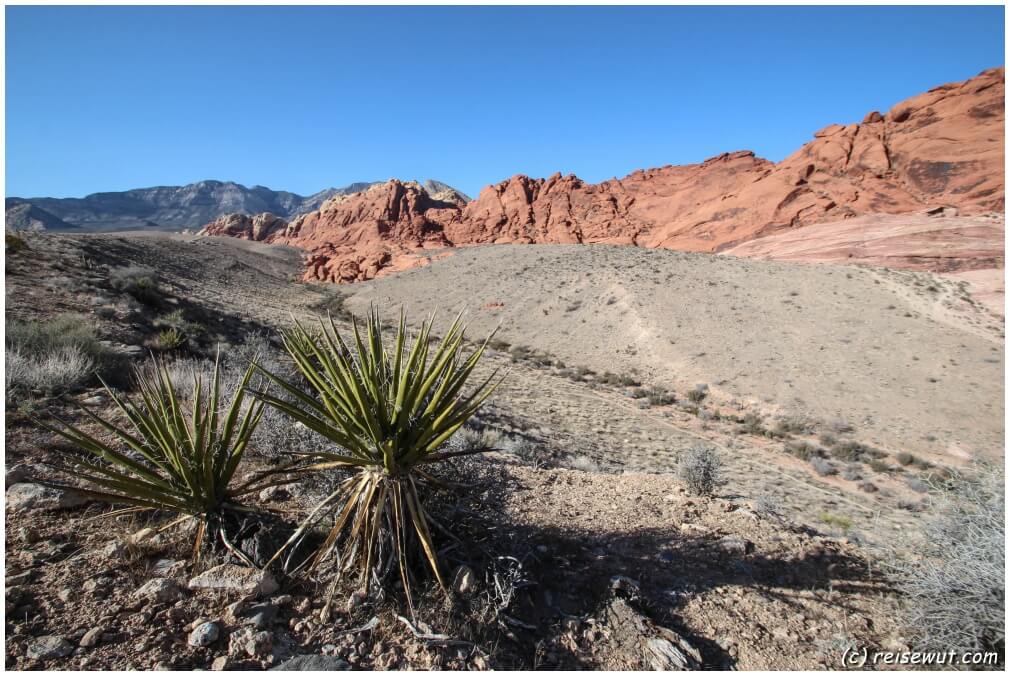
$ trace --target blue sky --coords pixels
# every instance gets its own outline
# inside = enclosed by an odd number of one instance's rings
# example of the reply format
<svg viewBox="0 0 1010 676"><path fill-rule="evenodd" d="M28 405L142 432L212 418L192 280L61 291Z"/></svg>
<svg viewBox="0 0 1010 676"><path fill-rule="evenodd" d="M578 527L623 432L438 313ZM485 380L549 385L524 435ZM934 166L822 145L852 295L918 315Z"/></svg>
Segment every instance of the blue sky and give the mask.
<svg viewBox="0 0 1010 676"><path fill-rule="evenodd" d="M852 122L941 83L963 79L1004 62L1003 7L681 8L529 8L7 7L6 12L6 195L69 196L214 178L306 193L363 180L438 178L474 195L485 185L521 173L542 177L559 170L595 182L645 167L695 162L725 151L748 148L772 160L781 160L829 122Z"/></svg>

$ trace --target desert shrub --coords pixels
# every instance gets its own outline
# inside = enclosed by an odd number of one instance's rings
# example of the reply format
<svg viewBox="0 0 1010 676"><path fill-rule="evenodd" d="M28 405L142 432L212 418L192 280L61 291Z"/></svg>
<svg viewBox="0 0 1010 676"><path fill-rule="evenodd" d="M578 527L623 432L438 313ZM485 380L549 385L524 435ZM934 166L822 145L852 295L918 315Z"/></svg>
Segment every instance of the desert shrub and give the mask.
<svg viewBox="0 0 1010 676"><path fill-rule="evenodd" d="M752 412L746 414L741 422L740 421L742 431L748 434L757 435L759 436L764 435L765 431L762 418L758 415Z"/></svg>
<svg viewBox="0 0 1010 676"><path fill-rule="evenodd" d="M7 253L15 254L27 248L27 245L23 237L15 233L6 230L5 235L5 249Z"/></svg>
<svg viewBox="0 0 1010 676"><path fill-rule="evenodd" d="M464 454L496 450L501 446L503 441L502 434L496 430L489 428L480 429L464 425L457 433L452 436L446 444L445 449L451 452L460 452Z"/></svg>
<svg viewBox="0 0 1010 676"><path fill-rule="evenodd" d="M788 434L792 433L799 434L809 434L813 432L813 423L806 418L800 416L795 415L782 417L776 421L776 430L783 434Z"/></svg>
<svg viewBox="0 0 1010 676"><path fill-rule="evenodd" d="M52 395L71 390L88 382L100 369L111 361L110 351L98 340L97 335L84 318L74 315L65 315L39 322L12 320L7 322L5 338L5 375L6 399L10 401L31 392Z"/></svg>
<svg viewBox="0 0 1010 676"><path fill-rule="evenodd" d="M563 461L561 466L585 472L596 472L600 471L600 467L598 463L587 456L581 455L566 457Z"/></svg>
<svg viewBox="0 0 1010 676"><path fill-rule="evenodd" d="M705 496L710 495L723 483L722 476L722 461L713 448L697 444L681 454L678 460L678 474L692 493Z"/></svg>
<svg viewBox="0 0 1010 676"><path fill-rule="evenodd" d="M782 517L782 511L780 502L776 497L769 494L765 494L758 496L754 503L754 511L759 517L776 519Z"/></svg>
<svg viewBox="0 0 1010 676"><path fill-rule="evenodd" d="M5 352L5 383L8 401L12 401L21 393L35 392L51 395L59 392L71 390L89 380L95 369L95 362L77 346L65 346L41 355L30 354L17 348L8 348Z"/></svg>
<svg viewBox="0 0 1010 676"><path fill-rule="evenodd" d="M858 481L863 479L860 465L856 464L847 464L842 472L842 477L847 480L852 481Z"/></svg>
<svg viewBox="0 0 1010 676"><path fill-rule="evenodd" d="M829 454L836 459L849 462L860 462L863 456L862 445L857 442L851 441L841 441L830 447Z"/></svg>
<svg viewBox="0 0 1010 676"><path fill-rule="evenodd" d="M532 348L524 345L514 345L508 350L514 362L528 359L533 353Z"/></svg>
<svg viewBox="0 0 1010 676"><path fill-rule="evenodd" d="M697 384L694 388L687 393L688 400L695 404L700 404L708 395L708 385L704 384Z"/></svg>
<svg viewBox="0 0 1010 676"><path fill-rule="evenodd" d="M152 268L137 266L130 266L112 269L109 274L110 283L114 289L127 293L138 301L146 305L159 305L162 295L158 281L157 273Z"/></svg>
<svg viewBox="0 0 1010 676"><path fill-rule="evenodd" d="M605 384L612 385L619 385L621 380L619 376L611 372L607 371L600 376L599 381Z"/></svg>
<svg viewBox="0 0 1010 676"><path fill-rule="evenodd" d="M825 454L824 450L818 446L807 441L799 440L794 440L785 443L784 447L787 453L803 460L811 460L815 458L823 458Z"/></svg>
<svg viewBox="0 0 1010 676"><path fill-rule="evenodd" d="M838 470L836 466L828 460L820 457L814 457L810 459L810 464L818 475L823 476L828 476L837 474Z"/></svg>
<svg viewBox="0 0 1010 676"><path fill-rule="evenodd" d="M194 551L196 555L207 531L241 559L252 565L246 556L231 546L227 533L227 514L235 515L240 508L235 501L239 495L264 487L258 478L233 487L234 476L259 419L262 403L246 404L245 387L252 374L251 366L234 393L224 415L220 414L221 388L216 368L208 388L197 375L193 405L185 408L181 405L167 369L155 363L156 378L150 375L150 370L137 370L136 379L143 403L138 404L108 388L106 392L129 422L133 430L128 430L89 412L89 417L115 439L115 443L107 443L63 421L40 422L41 426L69 441L97 461L85 464L69 453L62 473L86 484L87 488L76 490L93 499L132 506L145 510L172 512L198 521Z"/></svg>
<svg viewBox="0 0 1010 676"><path fill-rule="evenodd" d="M895 458L899 465L903 466L907 466L912 464L915 460L915 456L908 452L903 451L896 454Z"/></svg>
<svg viewBox="0 0 1010 676"><path fill-rule="evenodd" d="M627 374L625 374L618 377L618 384L625 387L638 387L641 385L641 381L637 378Z"/></svg>
<svg viewBox="0 0 1010 676"><path fill-rule="evenodd" d="M463 426L501 381L492 376L467 393L463 388L487 347L487 340L464 358L462 316L458 316L434 348L430 340L432 319L423 322L409 351L405 316L401 314L393 345L384 345L378 313L373 307L367 318L363 337L355 321L350 348L332 320L319 322L319 330L309 330L299 324L282 332L284 346L308 387L306 393L300 384L261 368L261 372L283 391L298 400L294 403L260 390L255 393L260 400L280 410L334 445L334 449L315 451L302 469L307 472L349 472L298 528L274 559L305 538L322 519L334 515L333 525L317 551L305 564L315 568L335 554L340 570L358 567L366 595L373 579L384 580L394 567L398 569L408 603L412 607L410 563L415 557L427 563L442 588L446 588L423 499L431 477L427 470L431 464L480 450L445 451L441 447Z"/></svg>
<svg viewBox="0 0 1010 676"><path fill-rule="evenodd" d="M636 387L631 389L627 390L627 396L633 399L642 399L646 397L647 393L645 389L640 387Z"/></svg>
<svg viewBox="0 0 1010 676"><path fill-rule="evenodd" d="M888 474L897 471L898 468L882 460L874 458L867 463L874 472Z"/></svg>
<svg viewBox="0 0 1010 676"><path fill-rule="evenodd" d="M168 351L177 349L183 346L187 341L186 337L180 330L173 328L168 328L157 333L151 343L151 345L154 349L162 351Z"/></svg>
<svg viewBox="0 0 1010 676"><path fill-rule="evenodd" d="M913 649L925 651L1003 651L1005 647L1005 501L1003 475L997 468L981 466L976 476L955 475L951 487L934 491L930 501L930 511L938 516L926 525L926 535L914 559L894 553L890 561L891 575L905 600L905 621L913 636Z"/></svg>
<svg viewBox="0 0 1010 676"><path fill-rule="evenodd" d="M676 403L675 396L670 392L664 388L657 386L653 386L645 390L645 394L651 406L659 406L668 405Z"/></svg>
<svg viewBox="0 0 1010 676"><path fill-rule="evenodd" d="M924 493L928 492L929 486L925 482L918 478L909 475L905 480L906 485L915 492Z"/></svg>
<svg viewBox="0 0 1010 676"><path fill-rule="evenodd" d="M826 512L819 513L818 519L821 523L827 526L839 529L844 533L847 533L852 529L853 523L851 519L847 517Z"/></svg>

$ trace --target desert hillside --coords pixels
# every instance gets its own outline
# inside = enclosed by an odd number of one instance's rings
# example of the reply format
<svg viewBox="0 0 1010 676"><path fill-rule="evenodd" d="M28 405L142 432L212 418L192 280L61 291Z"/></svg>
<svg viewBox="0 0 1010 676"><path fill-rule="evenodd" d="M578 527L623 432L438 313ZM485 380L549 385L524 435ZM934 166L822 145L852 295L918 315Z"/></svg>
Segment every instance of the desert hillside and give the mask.
<svg viewBox="0 0 1010 676"><path fill-rule="evenodd" d="M849 423L861 439L890 449L912 451L951 461L976 455L1001 457L1003 444L1003 322L973 301L959 285L928 273L770 262L608 245L513 245L462 248L430 265L342 289L350 308L360 312L372 302L405 306L423 311L467 309L476 333L501 325L500 339L554 355L569 366L637 375L644 381L680 390L705 383L712 399L737 410Z"/></svg>
<svg viewBox="0 0 1010 676"><path fill-rule="evenodd" d="M832 124L814 133L814 138L781 162L773 163L747 151L730 152L697 164L647 169L592 185L573 175L537 179L519 175L486 188L469 203L449 195L431 195L420 185L390 181L349 197L340 197L289 223L280 220L269 231L253 229L250 217L226 217L207 225L203 232L296 245L308 252L306 279L340 282L360 281L410 266L409 253L423 248L488 243L615 243L689 251L718 252L733 248L741 255L748 255L747 244L781 233L805 233L811 225L831 222L842 223L857 216L913 214L948 206L950 214L973 215L1002 211L1004 204L1004 68L994 68L964 82L943 85L895 105L885 113L870 111L860 123ZM942 232L932 248L910 265L901 250L906 244L896 235L874 236L889 265L943 271L952 261L934 254L958 238ZM995 262L987 250L1001 247L1001 231L982 231L985 265ZM893 237L897 250L893 255L886 252ZM898 221L883 220L880 224L902 226ZM968 261L961 270L981 267ZM995 267L1002 267L1002 255L996 256ZM960 252L969 258L974 252L966 248Z"/></svg>
<svg viewBox="0 0 1010 676"><path fill-rule="evenodd" d="M469 486L459 497L433 492L426 507L465 538L463 548L438 535L454 574L451 604L428 580L414 625L391 594L355 594L353 579L343 579L332 597L329 577L250 571L221 551L192 562L192 530L165 529L169 516L117 513L75 491L41 486L68 457L68 446L35 424L41 415L87 423L83 409L115 418L117 408L96 382L82 378L55 392L30 387L22 375L8 379L6 445L7 668L441 668L836 668L846 646L908 647L913 637L880 560L917 552L936 514L928 490L972 455L1000 457L1003 353L1000 322L965 299L957 286L928 274L803 265L604 245L467 247L434 265L351 287L301 283L301 254L294 248L238 240L152 233L120 235L34 235L7 241L8 362L20 336L52 326L88 346L107 380L130 392L126 367L143 365L151 352L168 361L180 383L221 349L228 378L238 378L250 357L282 365L276 330L329 312L346 331L348 313L376 300L390 321L404 302L412 325L438 303L438 330L465 300L473 339L500 323L502 328L474 377L507 372L507 379L461 434L462 443L490 443L496 450L477 462L440 466L438 476ZM242 502L268 519L238 544L259 565L329 490L322 477L248 495ZM319 449L318 437L271 414L253 439L244 476L275 467L285 451ZM698 494L682 468L692 452L719 459L714 494Z"/></svg>

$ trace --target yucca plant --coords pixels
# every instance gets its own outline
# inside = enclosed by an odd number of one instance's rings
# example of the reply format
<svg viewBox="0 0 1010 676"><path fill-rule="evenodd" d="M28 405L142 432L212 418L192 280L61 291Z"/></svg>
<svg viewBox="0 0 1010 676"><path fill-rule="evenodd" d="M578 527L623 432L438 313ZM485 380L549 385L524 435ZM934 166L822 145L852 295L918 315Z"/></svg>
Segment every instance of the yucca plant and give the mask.
<svg viewBox="0 0 1010 676"><path fill-rule="evenodd" d="M232 486L235 474L264 409L262 403L246 399L247 386L255 369L250 365L226 409L221 400L219 360L215 361L213 381L207 390L200 375L194 372L193 397L188 407L180 402L165 362L155 360L151 370L136 369L135 376L141 402L137 403L105 386L106 392L134 429L125 429L85 409L86 415L115 438L111 444L57 418L53 425L39 420L39 425L64 438L91 457L88 462L81 462L75 454L72 465L55 468L83 482L86 488L71 487L89 498L130 507L111 514L152 510L172 512L180 516L163 528L167 529L191 518L199 522L194 543L194 558L198 558L207 531L247 564L253 563L232 544L227 533L228 515L247 510L235 501L239 495L266 487L268 475L259 475L238 486Z"/></svg>
<svg viewBox="0 0 1010 676"><path fill-rule="evenodd" d="M353 349L345 342L332 319L318 319L318 329L310 329L297 322L282 334L285 347L310 391L264 370L266 377L289 396L282 399L264 391L253 394L331 442L335 448L308 454L302 472L347 470L350 474L313 510L274 559L300 540L325 517L334 515L334 524L314 555L295 568L314 567L335 556L339 572L359 567L367 594L371 579L397 565L412 610L410 559L420 553L441 586L445 588L432 535L433 520L424 508L424 483L446 486L425 470L429 465L447 458L491 449L446 450L442 447L497 387L497 371L469 392L463 391L491 336L464 358L463 352L464 329L459 315L432 352L430 334L434 316L423 322L409 349L405 318L402 310L392 346L385 345L377 310L373 308L367 318L364 338L352 317Z"/></svg>

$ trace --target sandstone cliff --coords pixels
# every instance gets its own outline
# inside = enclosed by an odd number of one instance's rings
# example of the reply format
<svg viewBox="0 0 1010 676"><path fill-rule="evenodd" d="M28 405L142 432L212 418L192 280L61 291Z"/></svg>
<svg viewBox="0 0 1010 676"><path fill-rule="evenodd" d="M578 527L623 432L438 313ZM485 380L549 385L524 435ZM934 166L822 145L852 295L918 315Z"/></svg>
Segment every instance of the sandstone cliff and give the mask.
<svg viewBox="0 0 1010 676"><path fill-rule="evenodd" d="M417 249L488 243L619 243L693 251L746 253L743 243L816 224L842 221L868 214L907 214L941 206L955 207L964 215L1004 210L1004 68L996 68L961 83L943 85L894 106L888 113L870 112L859 124L834 124L815 132L812 140L778 164L759 158L749 151L727 153L696 164L640 170L621 178L590 185L573 175L536 179L520 175L484 188L473 202L451 189L432 194L418 183L385 182L360 193L330 199L318 210L281 225L247 217L238 224L231 215L206 225L204 234L224 234L293 245L308 251L306 278L339 282L356 281L414 264L409 254ZM789 239L794 249L802 234ZM822 237L824 228L809 234Z"/></svg>

